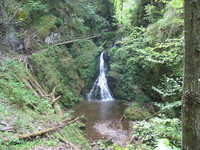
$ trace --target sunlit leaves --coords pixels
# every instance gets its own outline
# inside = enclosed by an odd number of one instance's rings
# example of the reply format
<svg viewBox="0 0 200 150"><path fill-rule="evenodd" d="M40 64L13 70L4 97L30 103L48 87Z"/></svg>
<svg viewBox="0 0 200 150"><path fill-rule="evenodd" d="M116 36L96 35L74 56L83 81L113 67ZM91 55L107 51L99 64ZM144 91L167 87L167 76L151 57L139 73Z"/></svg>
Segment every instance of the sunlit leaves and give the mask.
<svg viewBox="0 0 200 150"><path fill-rule="evenodd" d="M139 141L141 140L143 141L139 144L141 145L145 144L150 145L152 149L155 148L158 143L159 139L164 138L165 138L169 139L170 143L170 145L175 145L176 147L180 147L181 145L181 122L180 120L176 118L173 119L161 118L156 117L151 119L150 120L149 122L145 121L141 121L136 123L133 127L133 136L138 138L135 140Z"/></svg>

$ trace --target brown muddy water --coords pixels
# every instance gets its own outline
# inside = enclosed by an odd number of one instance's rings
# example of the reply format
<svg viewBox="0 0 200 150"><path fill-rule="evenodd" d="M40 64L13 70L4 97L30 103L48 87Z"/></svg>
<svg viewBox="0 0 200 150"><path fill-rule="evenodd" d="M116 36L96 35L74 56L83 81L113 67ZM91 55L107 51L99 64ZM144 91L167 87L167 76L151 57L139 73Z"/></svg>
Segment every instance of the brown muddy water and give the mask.
<svg viewBox="0 0 200 150"><path fill-rule="evenodd" d="M75 112L75 116L79 116L85 114L86 120L86 136L89 141L92 142L96 140L104 139L107 140L111 140L112 142L117 144L121 146L125 146L125 144L128 140L129 136L128 128L129 128L128 122L123 120L122 118L123 116L123 112L126 106L122 103L118 103L114 101L98 101L100 100L88 101L84 100L78 104L74 107Z"/></svg>

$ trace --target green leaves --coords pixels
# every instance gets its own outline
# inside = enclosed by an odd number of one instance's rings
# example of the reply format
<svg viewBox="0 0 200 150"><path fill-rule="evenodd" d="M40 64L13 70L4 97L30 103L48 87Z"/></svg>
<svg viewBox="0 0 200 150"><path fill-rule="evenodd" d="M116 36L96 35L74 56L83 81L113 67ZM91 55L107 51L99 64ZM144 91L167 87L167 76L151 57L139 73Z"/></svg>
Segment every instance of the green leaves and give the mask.
<svg viewBox="0 0 200 150"><path fill-rule="evenodd" d="M181 147L181 122L180 120L176 118L172 119L160 118L156 117L151 119L150 120L149 122L145 121L141 121L136 123L133 127L133 136L136 137L137 137L137 141L138 141L142 140L143 142L138 145L148 144L151 148L152 149L154 149L159 142L160 140L164 138L169 139L170 143L168 141L167 146L171 146L174 145L177 147ZM165 141L164 143L166 144Z"/></svg>
<svg viewBox="0 0 200 150"><path fill-rule="evenodd" d="M166 64L168 66L174 66L180 64L183 57L183 43L182 39L167 39L167 40L161 43L157 43L156 42L155 47L146 47L145 50L141 49L140 48L140 53L141 53L143 58L148 61L150 62L157 63Z"/></svg>
<svg viewBox="0 0 200 150"><path fill-rule="evenodd" d="M115 82L112 85L114 89L114 92L120 93L120 96L124 99L135 99L139 100L134 88L135 85L139 84L141 89L145 91L144 95L149 95L154 98L158 99L159 95L157 94L162 91L161 98L169 99L169 101L175 100L179 100L181 88L181 84L179 82L179 86L172 84L172 80L168 80L169 83L170 87L162 86L158 87L164 80L164 74L169 78L174 79L182 77L182 71L183 45L183 38L176 38L166 39L161 42L149 43L147 32L146 28L133 27L131 32L127 36L123 37L120 41L116 42L117 48L111 49L110 54L111 58L110 73L109 73L111 78ZM165 96L164 93L169 94L173 92L176 92L176 96ZM121 84L121 90L115 87ZM165 88L161 91L161 87ZM155 87L153 92L152 87ZM157 90L154 90L156 86Z"/></svg>
<svg viewBox="0 0 200 150"><path fill-rule="evenodd" d="M44 108L48 110L49 107L51 106L48 107L49 103L47 100L43 99L41 99L35 96L32 90L28 88L25 84L21 82L21 79L26 78L27 78L27 76L25 72L25 69L22 63L14 61L8 61L6 65L6 66L5 70L0 69L0 74L1 74L5 75L1 78L0 79L0 96L4 97L5 98L10 100L8 101L12 104L15 104L22 108L25 106L35 106L37 110L43 110Z"/></svg>
<svg viewBox="0 0 200 150"><path fill-rule="evenodd" d="M182 79L180 78L175 79L164 76L164 77L163 81L162 79L160 85L157 86L159 87L152 87L152 89L159 93L160 94L161 94L163 98L167 98L171 97L172 98L171 101L177 100L178 99L173 99L172 97L177 95L177 94L181 93L182 89Z"/></svg>
<svg viewBox="0 0 200 150"><path fill-rule="evenodd" d="M170 145L170 141L169 140L165 138L160 138L162 139L158 139L158 144L156 149L154 150L181 150L181 149L174 146L172 146Z"/></svg>
<svg viewBox="0 0 200 150"><path fill-rule="evenodd" d="M154 22L158 21L158 19L160 19L162 15L162 11L158 11L156 7L156 6L149 4L145 6L145 10L146 14L145 15L145 19L150 23L156 23Z"/></svg>

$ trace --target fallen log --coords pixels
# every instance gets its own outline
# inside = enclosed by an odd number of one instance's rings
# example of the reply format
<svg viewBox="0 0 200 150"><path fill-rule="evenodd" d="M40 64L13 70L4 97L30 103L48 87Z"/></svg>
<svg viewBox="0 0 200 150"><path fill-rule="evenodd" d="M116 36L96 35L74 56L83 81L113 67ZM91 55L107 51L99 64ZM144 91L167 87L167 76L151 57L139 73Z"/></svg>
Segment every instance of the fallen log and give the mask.
<svg viewBox="0 0 200 150"><path fill-rule="evenodd" d="M71 124L75 122L84 116L84 115L81 116L76 118L68 122L67 123L68 119L63 120L59 126L54 127L39 131L34 132L29 134L21 135L18 136L20 140L25 139L29 139L34 138L34 137L43 135L49 133L53 131L55 131L61 128L62 128L67 125Z"/></svg>
<svg viewBox="0 0 200 150"><path fill-rule="evenodd" d="M48 133L54 132L58 130L59 130L65 126L73 123L77 121L85 115L83 115L81 116L69 121L68 119L63 119L65 120L61 121L60 125L56 126L57 127L53 127L46 129L42 130L33 132L29 134L26 134L20 135L17 137L15 138L21 140L32 139L38 136L40 136L44 135ZM1 142L7 142L11 141L10 139L6 139Z"/></svg>
<svg viewBox="0 0 200 150"><path fill-rule="evenodd" d="M21 140L34 138L34 137L43 135L50 132L54 131L60 127L51 127L53 128L49 128L44 130L34 132L29 134L20 135L17 137Z"/></svg>
<svg viewBox="0 0 200 150"><path fill-rule="evenodd" d="M60 115L58 116L63 116L62 110L60 106L55 102L61 98L61 96L55 97L56 85L53 89L51 93L49 93L43 89L41 85L39 83L36 76L34 74L32 70L28 68L28 63L24 62L26 74L28 75L28 78L27 79L23 78L22 77L21 81L26 84L28 88L32 90L34 94L38 97L47 99L47 101L48 99L50 106L51 104L54 109L56 114Z"/></svg>
<svg viewBox="0 0 200 150"><path fill-rule="evenodd" d="M91 39L102 36L100 35L96 35L94 36L88 37L81 39L77 39L63 42L51 45L53 46L57 46L66 44L75 42L88 39Z"/></svg>

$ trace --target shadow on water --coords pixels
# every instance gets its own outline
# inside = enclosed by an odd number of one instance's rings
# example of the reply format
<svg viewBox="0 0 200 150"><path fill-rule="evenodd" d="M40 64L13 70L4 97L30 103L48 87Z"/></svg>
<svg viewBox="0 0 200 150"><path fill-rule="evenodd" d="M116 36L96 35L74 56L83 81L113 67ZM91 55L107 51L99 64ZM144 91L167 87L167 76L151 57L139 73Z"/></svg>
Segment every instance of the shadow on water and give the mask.
<svg viewBox="0 0 200 150"><path fill-rule="evenodd" d="M100 101L96 100L92 101L88 101L84 100L78 104L74 107L75 112L75 116L79 116L85 114L87 120L86 125L86 134L87 138L91 141L102 139L112 140L113 142L122 146L126 143L125 142L128 138L128 122L127 122L122 119L123 113L124 110L126 106L122 103L118 103L114 101Z"/></svg>

